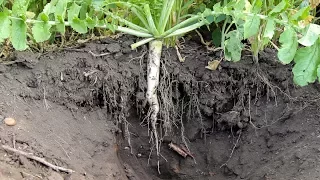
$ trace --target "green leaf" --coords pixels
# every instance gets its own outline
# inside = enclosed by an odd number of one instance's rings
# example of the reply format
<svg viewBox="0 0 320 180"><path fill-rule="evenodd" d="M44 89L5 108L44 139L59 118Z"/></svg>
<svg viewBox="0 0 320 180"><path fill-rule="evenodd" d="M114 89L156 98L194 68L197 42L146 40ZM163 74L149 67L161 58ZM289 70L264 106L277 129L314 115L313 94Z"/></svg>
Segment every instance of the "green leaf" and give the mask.
<svg viewBox="0 0 320 180"><path fill-rule="evenodd" d="M254 15L255 16L248 16L245 22L244 27L244 39L246 39L252 36L257 34L259 30L260 24L260 18L258 16Z"/></svg>
<svg viewBox="0 0 320 180"><path fill-rule="evenodd" d="M25 15L26 12L29 4L29 0L15 0L13 4L12 11L13 15L18 16L18 17L22 15Z"/></svg>
<svg viewBox="0 0 320 180"><path fill-rule="evenodd" d="M49 39L51 35L50 29L51 27L51 25L47 23L49 22L39 22L41 23L36 23L32 28L32 32L33 36L36 41L36 42L40 43L38 42L43 42Z"/></svg>
<svg viewBox="0 0 320 180"><path fill-rule="evenodd" d="M302 8L292 16L290 16L290 19L296 21L298 21L303 20L309 16L310 8L309 6Z"/></svg>
<svg viewBox="0 0 320 180"><path fill-rule="evenodd" d="M151 13L150 8L148 4L145 4L144 7L144 11L146 15L148 24L150 28L150 30L153 34L154 35L159 35L159 33L158 29L157 29L153 18Z"/></svg>
<svg viewBox="0 0 320 180"><path fill-rule="evenodd" d="M267 22L263 37L267 37L266 38L272 39L273 35L274 35L275 27L275 23L274 19L268 19Z"/></svg>
<svg viewBox="0 0 320 180"><path fill-rule="evenodd" d="M159 21L159 27L156 29L158 29L160 34L162 34L165 30L167 24L173 7L175 2L176 1L170 0L164 0L162 9L161 14Z"/></svg>
<svg viewBox="0 0 320 180"><path fill-rule="evenodd" d="M212 41L214 45L218 47L221 46L221 39L222 33L219 27L215 28L215 29L212 33Z"/></svg>
<svg viewBox="0 0 320 180"><path fill-rule="evenodd" d="M75 17L74 18L72 21L71 26L76 32L85 34L86 32L87 34L87 30L86 21L84 20L80 20L79 18Z"/></svg>
<svg viewBox="0 0 320 180"><path fill-rule="evenodd" d="M226 60L230 61L234 61L236 62L240 60L241 58L241 53L243 46L242 42L241 44L242 37L241 39L241 34L239 31L235 30L233 31L231 31L225 36L229 39L225 40L224 45L225 56Z"/></svg>
<svg viewBox="0 0 320 180"><path fill-rule="evenodd" d="M2 5L4 1L5 0L0 0L0 5Z"/></svg>
<svg viewBox="0 0 320 180"><path fill-rule="evenodd" d="M22 20L18 20L14 19L12 21L12 27L11 36L11 40L13 47L17 50L24 50L28 48L27 43L27 27L26 23Z"/></svg>
<svg viewBox="0 0 320 180"><path fill-rule="evenodd" d="M57 16L58 23L56 25L56 30L61 33L64 34L65 32L65 23L60 15Z"/></svg>
<svg viewBox="0 0 320 180"><path fill-rule="evenodd" d="M35 23L34 26L32 28L32 33L35 40L39 43L39 42L43 42L47 40L51 37L50 27L53 26L48 23L49 19L48 15L44 13L40 13L37 19L43 22Z"/></svg>
<svg viewBox="0 0 320 180"><path fill-rule="evenodd" d="M318 39L316 43L309 47L305 47L298 50L296 55L295 58L295 63L296 63L292 71L293 71L294 77L294 81L297 85L304 86L308 84L309 83L314 83L317 78L317 74L319 78L320 76L319 71L320 71L319 67L320 63L320 40Z"/></svg>
<svg viewBox="0 0 320 180"><path fill-rule="evenodd" d="M238 0L234 6L235 10L242 11L244 10L246 3L246 1L244 0Z"/></svg>
<svg viewBox="0 0 320 180"><path fill-rule="evenodd" d="M48 15L44 13L40 13L38 17L38 20L45 21L43 22L48 22L49 20L49 19Z"/></svg>
<svg viewBox="0 0 320 180"><path fill-rule="evenodd" d="M10 24L11 24L8 14L4 12L0 12L0 33L1 31L0 36L0 42L4 39L8 38L10 35L10 28L11 30Z"/></svg>
<svg viewBox="0 0 320 180"><path fill-rule="evenodd" d="M290 63L293 59L296 53L298 46L298 41L296 32L291 28L287 28L280 36L280 37L279 41L281 45L281 47L278 52L278 57L281 62L285 64L286 64Z"/></svg>
<svg viewBox="0 0 320 180"><path fill-rule="evenodd" d="M88 27L88 28L92 29L96 26L97 22L97 18L95 17L94 19L92 18L87 14L86 20L86 24Z"/></svg>
<svg viewBox="0 0 320 180"><path fill-rule="evenodd" d="M314 24L310 24L308 27L308 29L305 35L300 39L299 40L298 42L301 44L305 46L310 46L314 44L317 40L320 34L320 25Z"/></svg>
<svg viewBox="0 0 320 180"><path fill-rule="evenodd" d="M71 24L72 22L76 16L76 18L77 18L79 14L81 7L82 6L80 6L75 3L74 2L68 11L68 20Z"/></svg>
<svg viewBox="0 0 320 180"><path fill-rule="evenodd" d="M271 12L269 12L268 16L273 16L278 14L282 12L288 8L289 6L288 0L282 0L277 6L273 8Z"/></svg>
<svg viewBox="0 0 320 180"><path fill-rule="evenodd" d="M55 11L55 15L56 17L59 16L63 19L65 18L65 16L67 8L67 4L68 0L59 0L56 5Z"/></svg>
<svg viewBox="0 0 320 180"><path fill-rule="evenodd" d="M218 15L217 18L216 16L214 22L217 23L218 23L226 19L226 15L224 14L220 14L222 15Z"/></svg>

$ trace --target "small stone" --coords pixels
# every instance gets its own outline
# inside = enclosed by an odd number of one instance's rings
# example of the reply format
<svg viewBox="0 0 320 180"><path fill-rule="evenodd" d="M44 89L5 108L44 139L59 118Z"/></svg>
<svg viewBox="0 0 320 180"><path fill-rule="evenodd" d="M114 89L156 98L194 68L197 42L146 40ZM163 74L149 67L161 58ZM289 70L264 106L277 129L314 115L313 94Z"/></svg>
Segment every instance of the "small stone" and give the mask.
<svg viewBox="0 0 320 180"><path fill-rule="evenodd" d="M5 118L4 121L5 124L9 126L13 126L16 125L16 120L12 118Z"/></svg>
<svg viewBox="0 0 320 180"><path fill-rule="evenodd" d="M237 126L241 129L244 127L242 122L239 121L237 124Z"/></svg>

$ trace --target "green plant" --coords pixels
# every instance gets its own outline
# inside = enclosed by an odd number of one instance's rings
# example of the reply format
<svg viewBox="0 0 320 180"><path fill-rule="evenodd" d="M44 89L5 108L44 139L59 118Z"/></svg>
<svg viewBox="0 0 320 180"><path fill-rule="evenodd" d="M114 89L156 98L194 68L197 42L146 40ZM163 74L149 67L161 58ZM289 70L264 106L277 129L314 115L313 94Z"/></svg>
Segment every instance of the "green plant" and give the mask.
<svg viewBox="0 0 320 180"><path fill-rule="evenodd" d="M220 13L227 16L222 28L222 46L224 50L225 59L231 61L239 61L241 58L241 52L244 48L243 40L247 40L251 45L251 49L256 62L258 59L258 52L264 49L264 47L270 43L278 50L278 59L284 64L290 64L293 60L295 64L293 69L294 81L297 85L303 86L313 82L320 77L320 69L319 44L320 26L316 24L312 23L312 14L314 12L308 4L299 6L300 1L296 1L282 0L271 9L261 7L266 7L266 2L256 0L251 3L247 0L240 0L236 1L232 1L223 6L218 3L212 8L216 14ZM271 41L279 41L280 46L279 48Z"/></svg>
<svg viewBox="0 0 320 180"><path fill-rule="evenodd" d="M106 28L115 31L119 31L139 37L143 37L144 39L131 45L134 49L149 42L149 56L147 78L147 89L146 98L150 106L151 113L150 119L156 151L158 158L160 153L159 140L157 130L159 107L157 88L159 84L161 51L163 44L168 45L174 45L177 38L184 34L202 26L211 23L205 18L211 14L211 11L207 9L204 13L200 13L196 15L191 15L187 16L187 10L190 3L183 0L126 0L118 1L114 0L96 1L86 0L82 1L60 0L54 0L44 6L43 11L37 14L36 19L26 16L30 7L30 1L26 0L18 0L13 2L12 9L6 8L11 6L4 6L0 15L0 21L1 31L0 41L9 38L16 50L25 50L27 47L27 30L31 24L32 34L28 38L34 38L36 42L43 42L47 40L52 36L52 32L58 32L64 35L66 26L71 26L77 33L87 33L88 29L99 28Z"/></svg>

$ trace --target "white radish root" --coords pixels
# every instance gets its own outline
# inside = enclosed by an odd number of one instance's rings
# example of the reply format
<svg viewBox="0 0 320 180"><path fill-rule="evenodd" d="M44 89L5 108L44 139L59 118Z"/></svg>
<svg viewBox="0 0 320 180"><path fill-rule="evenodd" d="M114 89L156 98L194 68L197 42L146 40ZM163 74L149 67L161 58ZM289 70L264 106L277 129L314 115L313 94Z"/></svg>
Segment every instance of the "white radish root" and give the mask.
<svg viewBox="0 0 320 180"><path fill-rule="evenodd" d="M160 150L159 143L159 139L157 131L157 117L160 109L159 104L157 93L157 89L159 84L160 68L160 63L162 48L163 42L158 40L154 40L154 41L149 42L149 55L148 66L147 75L148 73L147 80L147 90L146 97L151 109L150 122L151 120L152 133L154 138L157 155L159 158Z"/></svg>

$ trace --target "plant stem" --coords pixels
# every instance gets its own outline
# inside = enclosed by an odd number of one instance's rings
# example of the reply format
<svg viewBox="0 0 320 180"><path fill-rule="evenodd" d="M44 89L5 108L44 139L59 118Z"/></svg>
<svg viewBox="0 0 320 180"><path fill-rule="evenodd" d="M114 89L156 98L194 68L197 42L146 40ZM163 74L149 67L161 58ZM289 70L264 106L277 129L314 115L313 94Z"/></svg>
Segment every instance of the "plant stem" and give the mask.
<svg viewBox="0 0 320 180"><path fill-rule="evenodd" d="M150 106L151 112L150 118L151 122L152 130L155 142L156 149L158 157L160 153L159 140L159 139L157 131L157 117L160 109L159 104L157 93L157 88L159 84L160 67L160 63L162 48L163 42L159 40L154 40L150 42L149 43L149 56L147 74L147 90L146 97Z"/></svg>

